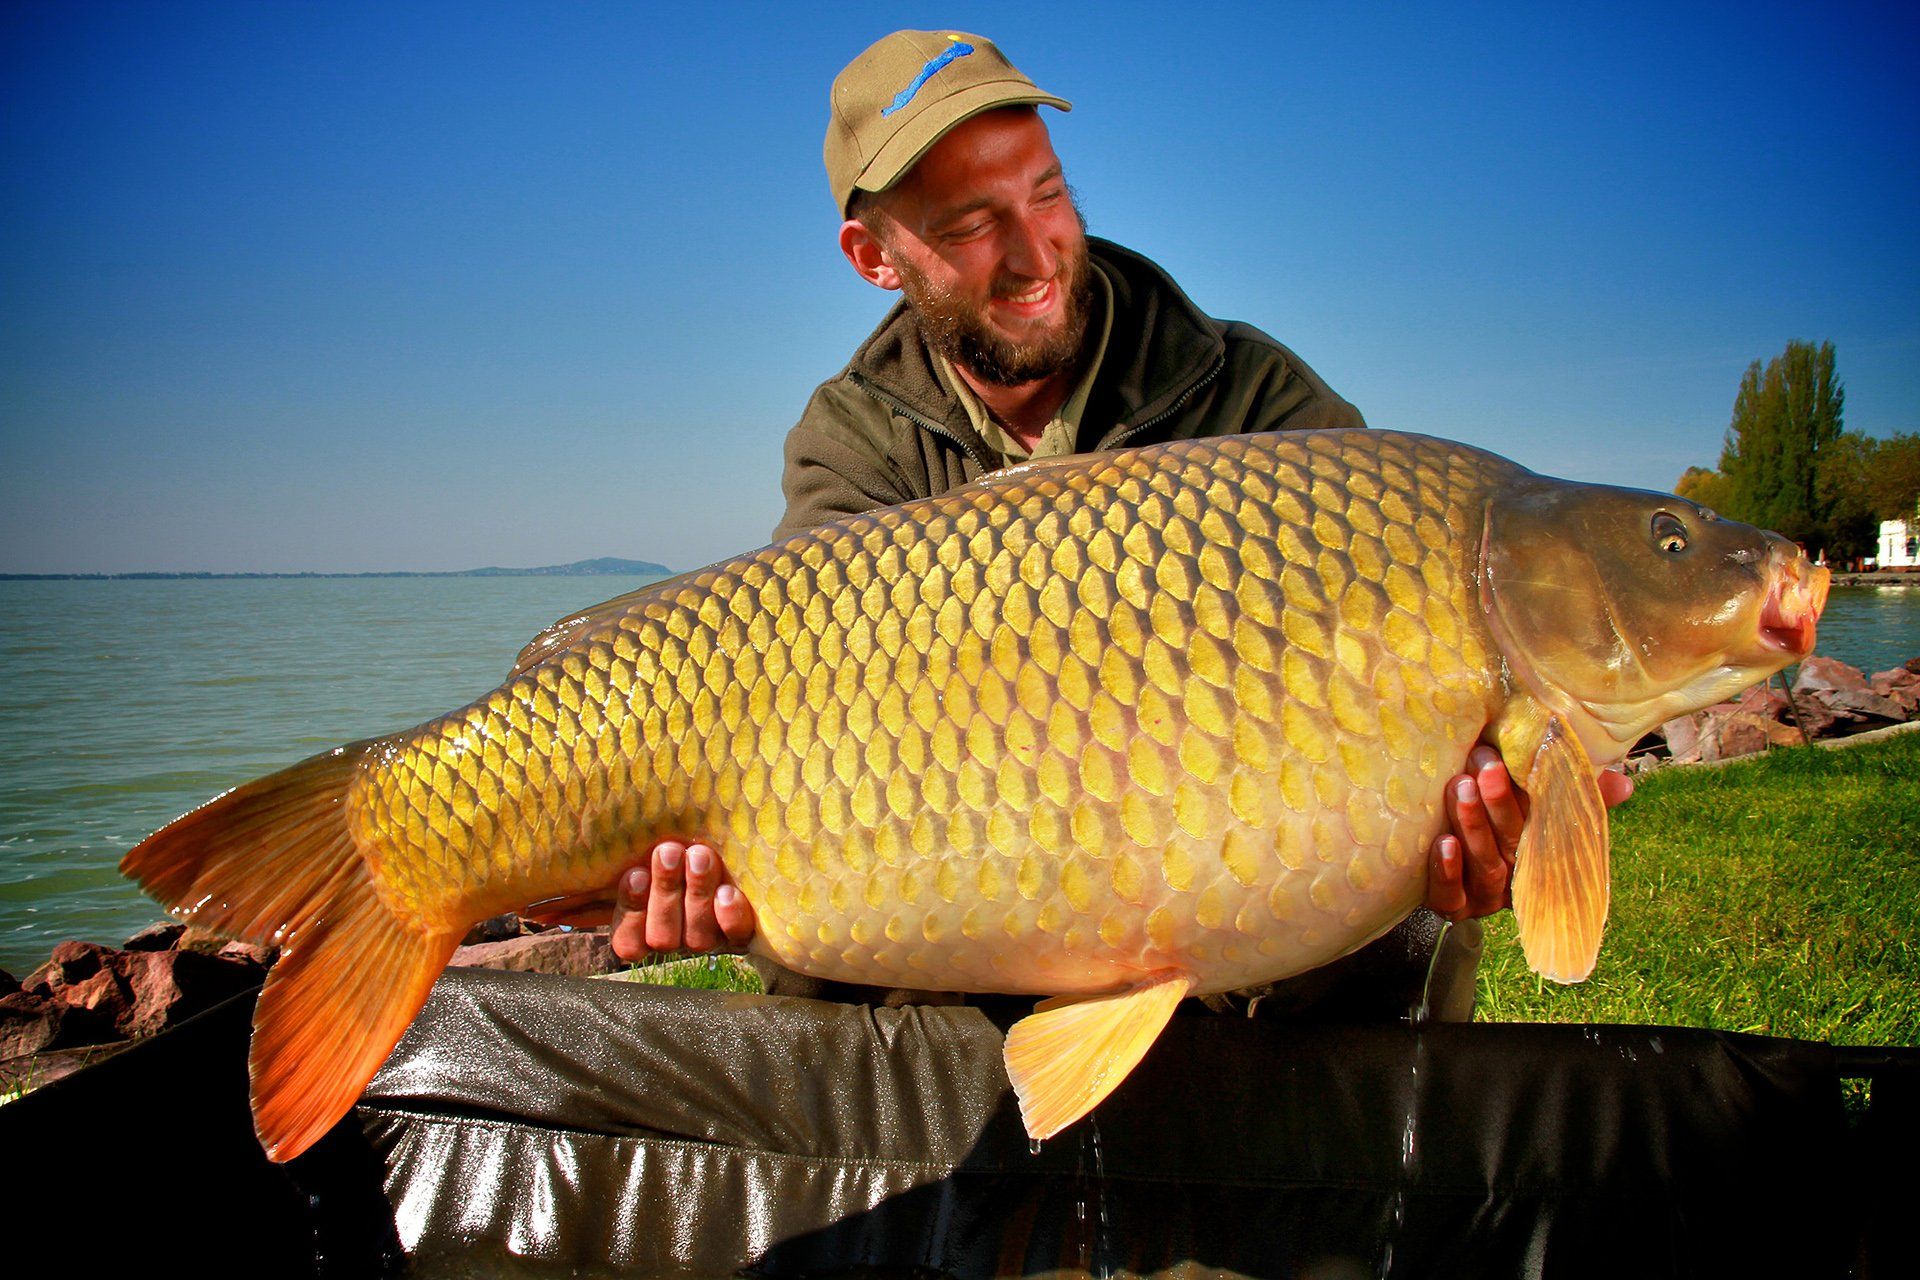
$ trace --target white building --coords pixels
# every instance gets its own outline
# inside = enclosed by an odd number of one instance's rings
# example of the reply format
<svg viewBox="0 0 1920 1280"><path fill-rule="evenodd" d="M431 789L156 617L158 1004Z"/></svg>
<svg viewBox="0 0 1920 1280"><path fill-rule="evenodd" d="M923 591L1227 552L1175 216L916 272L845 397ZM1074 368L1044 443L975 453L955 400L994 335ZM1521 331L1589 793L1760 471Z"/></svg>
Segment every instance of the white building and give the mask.
<svg viewBox="0 0 1920 1280"><path fill-rule="evenodd" d="M1903 520L1888 520L1881 523L1875 568L1881 569L1920 568L1920 517Z"/></svg>

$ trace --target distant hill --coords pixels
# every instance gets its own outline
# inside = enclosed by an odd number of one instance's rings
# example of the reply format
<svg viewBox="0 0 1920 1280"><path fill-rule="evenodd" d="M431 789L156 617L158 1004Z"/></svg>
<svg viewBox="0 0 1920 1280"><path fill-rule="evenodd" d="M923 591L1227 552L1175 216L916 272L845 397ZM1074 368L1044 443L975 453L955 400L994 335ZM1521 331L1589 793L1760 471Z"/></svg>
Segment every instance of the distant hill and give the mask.
<svg viewBox="0 0 1920 1280"><path fill-rule="evenodd" d="M522 569L489 567L465 571L457 576L579 576L669 574L671 570L657 563L608 557L602 557L564 565Z"/></svg>
<svg viewBox="0 0 1920 1280"><path fill-rule="evenodd" d="M340 578L424 578L522 576L625 576L668 575L673 571L658 563L609 557L603 557L566 564L527 568L485 567L462 571L394 571L351 573L251 573L163 572L38 574L0 573L0 580L118 580Z"/></svg>

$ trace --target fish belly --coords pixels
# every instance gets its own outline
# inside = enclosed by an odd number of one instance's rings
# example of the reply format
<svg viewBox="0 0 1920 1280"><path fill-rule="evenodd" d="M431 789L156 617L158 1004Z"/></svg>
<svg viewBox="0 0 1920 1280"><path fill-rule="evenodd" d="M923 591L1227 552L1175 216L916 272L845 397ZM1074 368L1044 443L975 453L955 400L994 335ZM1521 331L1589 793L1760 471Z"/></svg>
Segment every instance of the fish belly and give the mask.
<svg viewBox="0 0 1920 1280"><path fill-rule="evenodd" d="M833 979L930 989L1060 993L1105 991L1176 969L1206 993L1281 977L1333 959L1385 931L1424 897L1426 849L1443 824L1442 788L1488 720L1496 660L1471 585L1485 492L1512 464L1444 442L1363 430L1196 441L1018 468L943 496L846 519L648 592L486 697L395 742L350 796L355 829L390 908L424 922L477 917L543 897L604 887L659 836L712 840L758 910L761 948L791 968Z"/></svg>

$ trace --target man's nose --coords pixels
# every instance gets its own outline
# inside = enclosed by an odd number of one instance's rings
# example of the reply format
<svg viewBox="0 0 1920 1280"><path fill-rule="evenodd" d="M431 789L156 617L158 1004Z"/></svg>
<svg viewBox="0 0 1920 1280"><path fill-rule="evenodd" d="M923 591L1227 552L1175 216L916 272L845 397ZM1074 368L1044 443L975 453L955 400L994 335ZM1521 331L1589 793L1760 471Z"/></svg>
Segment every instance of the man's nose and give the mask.
<svg viewBox="0 0 1920 1280"><path fill-rule="evenodd" d="M1009 225L1004 265L1009 272L1030 279L1049 279L1058 271L1059 254L1041 223L1034 219L1021 217Z"/></svg>

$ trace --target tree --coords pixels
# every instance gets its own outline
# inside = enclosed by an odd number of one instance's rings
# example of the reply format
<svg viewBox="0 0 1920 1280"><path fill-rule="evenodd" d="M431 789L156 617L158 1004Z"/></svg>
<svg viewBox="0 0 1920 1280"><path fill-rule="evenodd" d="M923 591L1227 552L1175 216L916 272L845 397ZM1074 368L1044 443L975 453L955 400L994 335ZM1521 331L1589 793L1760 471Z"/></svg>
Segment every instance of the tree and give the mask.
<svg viewBox="0 0 1920 1280"><path fill-rule="evenodd" d="M1815 490L1817 501L1817 539L1832 561L1845 562L1874 553L1878 534L1878 518L1872 514L1870 492L1875 456L1880 442L1853 432L1843 431L1828 444L1816 467Z"/></svg>
<svg viewBox="0 0 1920 1280"><path fill-rule="evenodd" d="M1728 487L1728 515L1778 532L1800 543L1818 546L1833 533L1825 518L1829 506L1820 493L1820 466L1842 432L1843 389L1836 377L1833 345L1791 341L1783 354L1763 367L1757 360L1747 369L1738 393L1718 468Z"/></svg>
<svg viewBox="0 0 1920 1280"><path fill-rule="evenodd" d="M1897 433L1891 437L1872 441L1865 468L1865 495L1867 508L1875 520L1912 519L1920 502L1920 435L1912 433Z"/></svg>
<svg viewBox="0 0 1920 1280"><path fill-rule="evenodd" d="M1690 466L1674 485L1673 492L1725 516L1736 519L1731 508L1732 492L1725 476L1712 469Z"/></svg>

